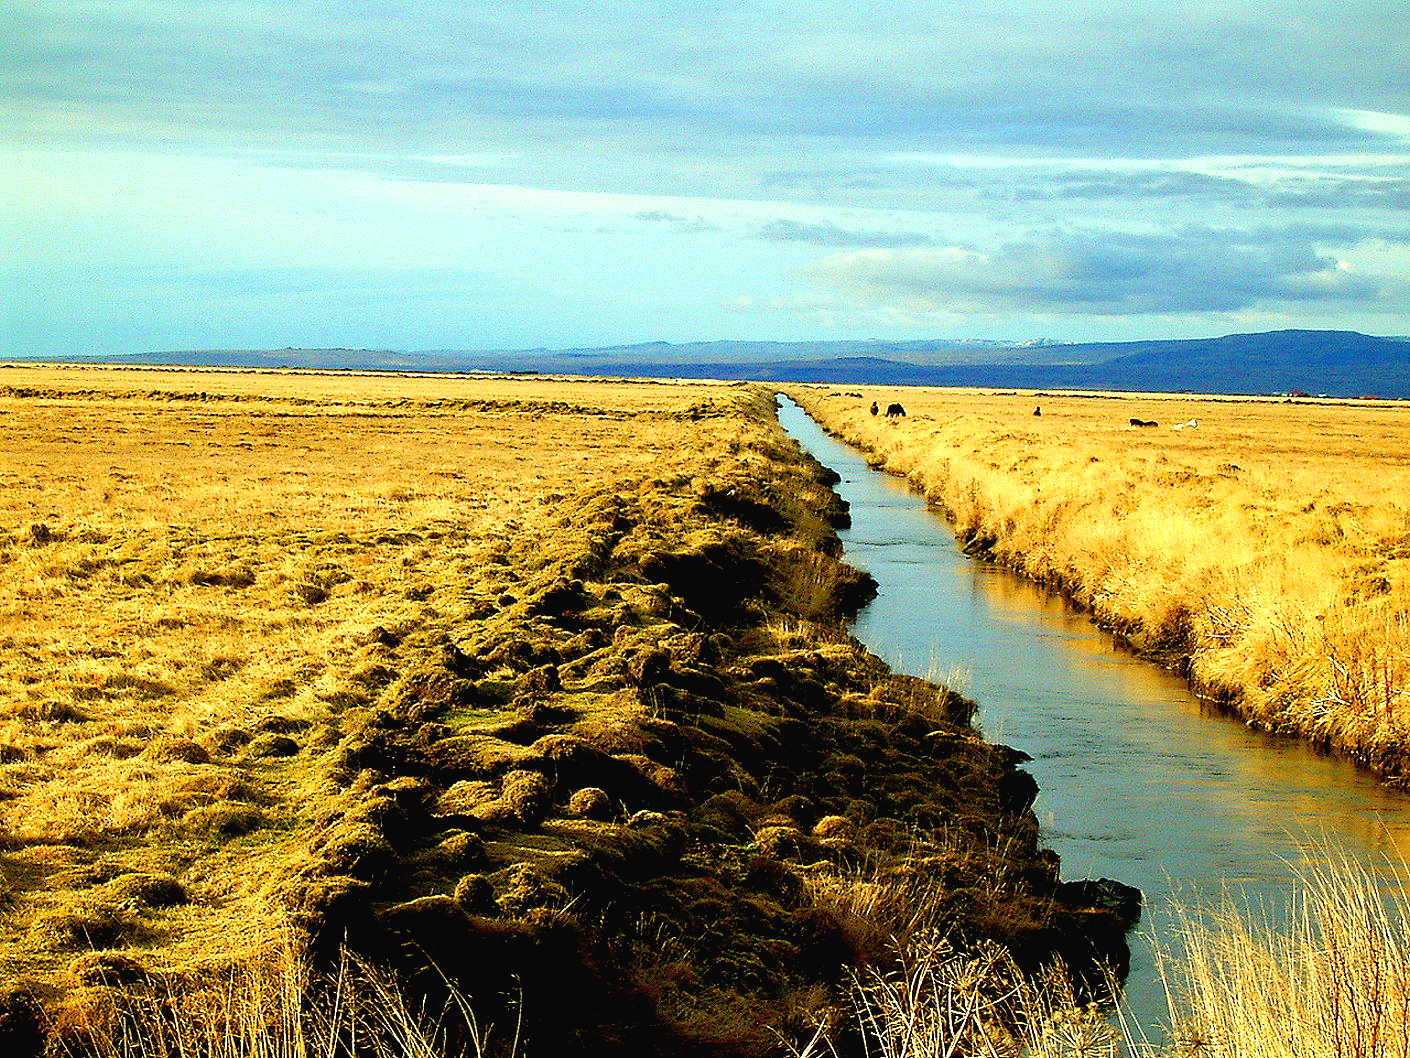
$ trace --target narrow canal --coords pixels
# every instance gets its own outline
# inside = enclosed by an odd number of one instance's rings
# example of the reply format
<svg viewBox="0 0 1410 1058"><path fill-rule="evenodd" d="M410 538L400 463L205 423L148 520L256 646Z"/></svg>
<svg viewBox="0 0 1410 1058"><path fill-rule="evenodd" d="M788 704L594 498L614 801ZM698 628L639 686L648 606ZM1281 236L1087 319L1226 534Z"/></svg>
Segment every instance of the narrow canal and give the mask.
<svg viewBox="0 0 1410 1058"><path fill-rule="evenodd" d="M1203 705L1181 679L1117 647L1111 637L1057 596L1003 569L963 554L946 522L902 479L870 468L861 452L827 435L797 404L781 396L780 423L808 452L843 478L836 491L851 505L852 527L841 534L847 560L875 576L880 593L853 623L853 634L898 671L947 681L959 673L961 690L981 704L977 723L988 738L1027 752L1041 792L1036 807L1048 845L1061 855L1065 879L1111 877L1144 890L1146 902L1142 923L1131 937L1133 956L1126 997L1126 1014L1155 1038L1166 1017L1165 994L1155 969L1155 944L1171 939L1175 903L1194 909L1218 906L1225 897L1276 913L1313 843L1381 871L1389 861L1410 856L1410 797L1386 789L1358 769L1296 742L1266 737Z"/></svg>

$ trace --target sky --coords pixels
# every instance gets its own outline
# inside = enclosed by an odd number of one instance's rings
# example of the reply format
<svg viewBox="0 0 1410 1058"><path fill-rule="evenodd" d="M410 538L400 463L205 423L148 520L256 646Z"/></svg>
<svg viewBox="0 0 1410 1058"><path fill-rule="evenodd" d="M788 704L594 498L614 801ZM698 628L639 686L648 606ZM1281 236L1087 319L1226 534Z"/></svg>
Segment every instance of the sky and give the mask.
<svg viewBox="0 0 1410 1058"><path fill-rule="evenodd" d="M465 0L10 0L0 16L0 355L100 355L170 349L312 347L492 349L723 339L973 338L1012 341L1181 337L1304 326L1410 334L1410 10L1389 0L961 1Z"/></svg>

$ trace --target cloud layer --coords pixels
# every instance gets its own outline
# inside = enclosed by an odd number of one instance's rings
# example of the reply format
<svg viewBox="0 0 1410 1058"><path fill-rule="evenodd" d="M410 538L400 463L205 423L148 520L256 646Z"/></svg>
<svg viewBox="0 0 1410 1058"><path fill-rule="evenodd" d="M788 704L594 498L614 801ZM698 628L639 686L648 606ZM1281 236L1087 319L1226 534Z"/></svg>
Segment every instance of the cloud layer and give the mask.
<svg viewBox="0 0 1410 1058"><path fill-rule="evenodd" d="M1188 1L1177 10L1153 0L914 2L626 0L610 5L389 0L346 6L315 0L86 0L28 0L0 11L10 55L0 74L1 209L9 253L0 320L0 350L97 352L105 344L233 344L235 331L301 341L337 332L339 345L577 345L658 338L920 335L1103 337L1307 324L1399 331L1410 218L1410 25L1397 5L1375 0Z"/></svg>
<svg viewBox="0 0 1410 1058"><path fill-rule="evenodd" d="M1228 313L1252 309L1293 308L1310 303L1366 303L1386 294L1384 278L1358 273L1345 261L1317 251L1300 238L1252 241L1240 232L1207 230L1155 235L1061 231L989 250L957 247L908 251L866 250L836 254L817 263L816 272L828 281L868 299L906 303L956 313L1033 312L1120 315Z"/></svg>

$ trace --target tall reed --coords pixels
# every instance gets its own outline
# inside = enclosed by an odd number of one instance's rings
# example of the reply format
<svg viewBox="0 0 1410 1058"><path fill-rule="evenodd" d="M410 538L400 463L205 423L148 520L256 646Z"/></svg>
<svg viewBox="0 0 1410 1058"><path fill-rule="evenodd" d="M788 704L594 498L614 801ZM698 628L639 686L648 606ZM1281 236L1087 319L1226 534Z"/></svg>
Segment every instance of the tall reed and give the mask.
<svg viewBox="0 0 1410 1058"><path fill-rule="evenodd" d="M1173 950L1163 961L1176 1030L1164 1053L1175 1055L1218 1055L1229 1058L1405 1058L1410 1054L1410 879L1402 869L1387 879L1364 867L1337 858L1305 872L1290 898L1286 922L1260 917L1228 904L1211 916L1185 915Z"/></svg>
<svg viewBox="0 0 1410 1058"><path fill-rule="evenodd" d="M111 990L105 998L85 1005L79 1015L71 1006L56 1036L60 1058L490 1058L516 1058L521 1054L518 1025L501 1034L480 1023L462 995L447 982L446 999L438 1004L406 994L388 974L348 953L325 974L311 971L306 960L287 950L266 962L232 970L216 978L185 982L159 981Z"/></svg>

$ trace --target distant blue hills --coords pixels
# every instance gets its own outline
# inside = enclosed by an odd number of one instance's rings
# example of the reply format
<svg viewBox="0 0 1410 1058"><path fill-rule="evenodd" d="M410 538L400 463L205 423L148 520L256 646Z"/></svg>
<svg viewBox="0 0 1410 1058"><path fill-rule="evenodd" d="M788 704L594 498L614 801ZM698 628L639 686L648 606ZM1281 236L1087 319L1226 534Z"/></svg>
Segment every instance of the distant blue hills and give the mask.
<svg viewBox="0 0 1410 1058"><path fill-rule="evenodd" d="M943 340L919 341L743 342L652 343L587 349L406 352L348 349L211 350L164 352L103 358L67 358L73 361L174 366L270 367L417 372L495 371L821 383L912 385L1264 394L1294 391L1347 397L1369 395L1410 399L1410 338L1372 336L1352 331L1282 330L1211 338L1097 343L1011 343Z"/></svg>

